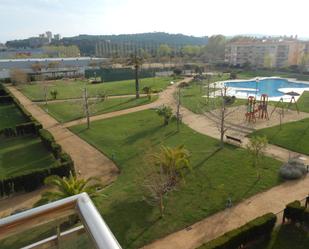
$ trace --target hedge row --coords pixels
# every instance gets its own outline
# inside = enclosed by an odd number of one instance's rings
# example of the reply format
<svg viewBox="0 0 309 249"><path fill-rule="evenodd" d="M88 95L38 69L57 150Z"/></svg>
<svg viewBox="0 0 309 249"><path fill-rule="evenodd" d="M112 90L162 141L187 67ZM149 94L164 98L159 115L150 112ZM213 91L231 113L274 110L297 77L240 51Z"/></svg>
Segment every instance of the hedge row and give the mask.
<svg viewBox="0 0 309 249"><path fill-rule="evenodd" d="M1 96L0 94L0 104L5 104L12 103L12 101L13 101L11 96L7 95L5 96Z"/></svg>
<svg viewBox="0 0 309 249"><path fill-rule="evenodd" d="M65 162L57 161L55 166L47 169L35 171L26 174L8 178L0 180L0 196L7 196L13 193L23 191L29 192L34 190L44 185L44 179L51 175L57 175L61 177L68 176L72 170L72 164Z"/></svg>
<svg viewBox="0 0 309 249"><path fill-rule="evenodd" d="M295 201L293 202L288 204L285 209L284 212L283 221L284 223L286 218L287 219L292 222L295 223L300 223L309 226L309 208L301 205L300 201Z"/></svg>
<svg viewBox="0 0 309 249"><path fill-rule="evenodd" d="M214 240L211 241L203 245L200 249L236 249L250 242L252 242L262 238L266 238L271 236L272 231L276 222L276 215L272 213L268 213L249 222L242 226L238 228L228 232Z"/></svg>
<svg viewBox="0 0 309 249"><path fill-rule="evenodd" d="M13 102L23 115L27 122L16 125L16 131L10 132L4 132L5 135L10 134L8 136L22 135L27 134L38 134L38 132L42 127L42 126L24 107L19 101L19 100L14 97L3 85L0 85L0 93L2 97L0 97L0 103L9 103Z"/></svg>
<svg viewBox="0 0 309 249"><path fill-rule="evenodd" d="M11 194L15 192L24 191L32 191L44 185L44 179L51 175L57 175L61 177L69 176L71 171L74 175L75 173L74 164L72 158L66 153L62 150L61 146L56 143L51 133L46 130L43 129L39 130L40 137L44 146L52 153L57 160L56 166L46 169L33 171L33 172L4 179L0 181L0 196L6 196Z"/></svg>
<svg viewBox="0 0 309 249"><path fill-rule="evenodd" d="M39 135L43 144L54 156L54 157L62 163L67 164L69 165L73 174L75 174L74 165L73 161L69 154L65 153L62 149L62 147L58 144L56 142L52 134L48 131L44 129L42 129L39 131Z"/></svg>
<svg viewBox="0 0 309 249"><path fill-rule="evenodd" d="M14 103L17 107L23 114L28 121L24 123L16 125L15 129L13 128L7 128L3 130L3 133L8 136L15 136L19 135L32 134L39 135L43 144L53 155L57 161L55 166L47 169L39 170L34 171L23 175L20 175L0 180L0 196L9 195L12 193L22 191L32 191L43 185L44 185L44 179L48 176L53 175L57 175L61 177L69 176L71 171L75 175L74 164L72 158L68 154L64 152L59 144L57 144L52 134L46 130L44 130L42 126L20 103L5 87L0 85L0 94L3 94L5 96L9 96Z"/></svg>

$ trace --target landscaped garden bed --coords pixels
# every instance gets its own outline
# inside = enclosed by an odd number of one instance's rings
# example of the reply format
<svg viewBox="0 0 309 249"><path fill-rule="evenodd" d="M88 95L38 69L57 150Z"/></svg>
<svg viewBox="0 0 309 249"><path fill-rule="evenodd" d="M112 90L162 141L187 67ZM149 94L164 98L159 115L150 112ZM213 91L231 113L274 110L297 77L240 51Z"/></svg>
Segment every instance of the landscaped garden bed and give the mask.
<svg viewBox="0 0 309 249"><path fill-rule="evenodd" d="M267 157L263 159L259 169L261 179L257 179L257 171L253 165L252 158L246 150L226 144L225 149L219 150L219 141L196 132L184 125L180 126L180 132L177 132L177 126L175 121L164 127L162 121L154 111L148 110L91 123L90 129L85 129L85 124L70 128L72 131L100 150L114 161L122 172L116 181L103 192L107 196L97 199L97 205L103 217L124 248L137 248L154 240L181 229L214 213L225 208L228 198L232 199L234 204L254 194L272 187L279 183L278 172L281 162ZM150 205L145 202L142 188L140 184L142 176L141 172L150 170L153 165L149 155L159 150L161 145L174 146L182 144L191 152L191 160L192 171L185 174L185 179L176 190L170 193L165 198L165 215L161 219L159 208Z"/></svg>
<svg viewBox="0 0 309 249"><path fill-rule="evenodd" d="M142 105L148 104L158 99L158 96L153 96L149 101L148 97L141 97L137 99L133 97L123 98L108 98L105 100L90 100L89 102L90 116L117 111L125 109L131 108ZM55 118L60 122L66 122L85 117L84 102L81 100L76 100L72 101L68 101L52 103L44 104L40 104L40 107Z"/></svg>
<svg viewBox="0 0 309 249"><path fill-rule="evenodd" d="M58 81L35 82L34 83L20 86L20 91L33 101L45 101L45 93L47 93L47 98L52 99L50 92L55 89L58 91L57 99L82 98L83 92L83 88L87 85L88 93L89 97L96 97L101 94L112 95L124 95L135 94L134 80L128 80L112 82L108 82L97 84L90 84L86 81L78 80L56 80ZM164 89L169 85L173 78L169 77L157 77L151 78L140 79L140 87L141 93L143 88L147 86L151 86L154 91L160 91Z"/></svg>
<svg viewBox="0 0 309 249"><path fill-rule="evenodd" d="M70 171L74 171L73 163L69 155L63 152L61 148L55 141L51 134L43 130L41 125L9 92L7 89L1 86L0 115L7 116L7 120L3 122L0 131L0 197L7 196L20 191L31 191L43 185L44 180L47 176L55 174L61 176L68 176ZM6 113L10 110L10 114Z"/></svg>

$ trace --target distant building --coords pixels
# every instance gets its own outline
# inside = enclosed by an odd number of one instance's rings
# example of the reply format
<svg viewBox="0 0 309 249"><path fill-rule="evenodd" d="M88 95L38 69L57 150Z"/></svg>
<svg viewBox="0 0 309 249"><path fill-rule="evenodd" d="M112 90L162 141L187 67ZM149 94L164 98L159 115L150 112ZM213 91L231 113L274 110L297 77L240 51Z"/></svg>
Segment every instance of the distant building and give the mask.
<svg viewBox="0 0 309 249"><path fill-rule="evenodd" d="M107 60L108 59L102 58L80 57L74 58L52 58L30 59L6 59L0 60L0 79L9 78L10 76L10 71L17 68L25 71L31 75L43 75L52 78L61 76L62 77L83 76L86 69L90 68L94 62L98 64ZM33 69L33 65L39 65L40 70L34 71Z"/></svg>
<svg viewBox="0 0 309 249"><path fill-rule="evenodd" d="M306 44L294 38L273 39L267 38L269 39L259 39L243 40L239 41L231 42L226 45L225 52L225 61L231 65L236 66L242 66L246 64L259 67L276 67L280 68L289 66L294 65L299 65L306 48Z"/></svg>

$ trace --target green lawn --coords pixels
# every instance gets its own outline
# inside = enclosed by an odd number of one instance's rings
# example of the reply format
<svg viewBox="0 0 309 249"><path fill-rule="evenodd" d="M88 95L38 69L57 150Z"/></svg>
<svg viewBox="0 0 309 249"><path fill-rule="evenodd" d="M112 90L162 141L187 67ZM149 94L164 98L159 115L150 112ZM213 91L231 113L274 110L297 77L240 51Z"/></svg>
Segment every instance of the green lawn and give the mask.
<svg viewBox="0 0 309 249"><path fill-rule="evenodd" d="M117 111L134 107L142 105L148 104L158 99L158 96L153 96L151 100L148 99L148 97L142 97L138 99L134 98L119 98L111 99L113 98L108 99L103 102L95 101L90 101L90 111L91 115L96 115L111 112ZM39 106L55 118L60 122L66 122L85 117L84 111L83 102L79 100L75 101L69 101L52 103L47 104L49 105L41 104Z"/></svg>
<svg viewBox="0 0 309 249"><path fill-rule="evenodd" d="M55 161L51 153L50 154L42 144L40 139L29 136L25 137L9 138L0 138L0 179L13 176L29 173L36 170L51 167Z"/></svg>
<svg viewBox="0 0 309 249"><path fill-rule="evenodd" d="M276 126L269 128L259 130L251 134L252 136L256 135L261 136L263 135L267 137L270 143L286 148L293 151L309 155L309 118L298 121L283 124L280 130L280 126Z"/></svg>
<svg viewBox="0 0 309 249"><path fill-rule="evenodd" d="M206 87L201 88L200 84L194 82L188 87L182 89L181 96L181 104L188 109L195 113L200 114L206 111L212 110L218 108L221 104L221 98L215 97L217 98L212 98L214 89L210 88L209 100L208 101L208 97L204 97L202 96L207 96L208 88ZM234 103L229 106L236 106L246 104L247 100L241 99L236 99Z"/></svg>
<svg viewBox="0 0 309 249"><path fill-rule="evenodd" d="M308 112L309 114L309 91L305 91L300 97L297 102L297 106L299 111L304 112ZM296 110L296 106L294 102L290 105L288 105L290 104L285 102L283 105L284 108L288 108L292 110ZM279 102L270 101L269 104L273 106L271 110L273 110L274 106L278 106L277 108L281 108L282 104L281 106L281 102L280 105L277 103Z"/></svg>
<svg viewBox="0 0 309 249"><path fill-rule="evenodd" d="M305 91L300 97L297 102L297 105L300 111L305 112L309 112L309 91ZM295 109L296 109L294 104L293 106L292 104L292 108Z"/></svg>
<svg viewBox="0 0 309 249"><path fill-rule="evenodd" d="M225 208L227 197L231 196L234 203L235 203L256 193L267 189L279 183L277 172L282 163L268 157L263 159L263 166L260 167L261 178L258 182L256 169L252 167L252 160L244 149L228 145L222 150L218 150L219 142L212 138L199 134L182 124L180 133L176 133L176 125L173 121L169 126L162 126L162 120L152 109L109 119L92 122L90 130L85 130L85 125L73 126L71 130L106 154L109 158L113 158L122 172L116 181L105 190L106 197L98 198L98 207L103 217L124 248L137 248L154 240L188 226L216 212ZM194 171L186 175L185 179L186 183L182 183L179 187L166 198L166 211L163 219L159 219L159 208L148 205L144 200L140 185L142 176L140 170L147 171L151 166L148 162L148 155L158 150L161 144L172 146L183 144L192 153L191 162Z"/></svg>
<svg viewBox="0 0 309 249"><path fill-rule="evenodd" d="M3 128L15 127L15 125L26 121L25 117L23 115L14 104L0 104L0 130L5 129Z"/></svg>
<svg viewBox="0 0 309 249"><path fill-rule="evenodd" d="M111 82L107 82L99 84L90 84L85 81L75 80L77 81L67 80L56 80L58 81L47 82L47 91L48 93L55 88L58 92L57 99L82 98L82 90L86 84L87 85L88 91L90 97L94 97L105 92L108 95L120 95L135 94L135 84L134 80L130 80ZM45 100L44 93L45 91L43 86L43 82L37 82L30 85L25 85L21 87L21 91L29 98L34 101ZM170 77L157 77L153 78L148 78L140 79L140 87L141 91L146 86L151 86L155 90L161 90L166 88L173 79ZM48 98L51 98L50 94L48 94Z"/></svg>

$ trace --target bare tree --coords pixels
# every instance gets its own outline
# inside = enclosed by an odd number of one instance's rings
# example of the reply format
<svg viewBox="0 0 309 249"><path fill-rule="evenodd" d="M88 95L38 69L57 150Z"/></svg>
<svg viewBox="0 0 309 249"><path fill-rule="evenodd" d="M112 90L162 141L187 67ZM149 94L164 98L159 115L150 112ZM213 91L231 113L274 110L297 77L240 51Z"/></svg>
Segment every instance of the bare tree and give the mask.
<svg viewBox="0 0 309 249"><path fill-rule="evenodd" d="M214 121L220 133L220 147L223 148L224 146L224 137L226 133L230 127L230 125L227 125L227 118L231 115L238 111L238 108L228 109L227 106L229 102L229 104L235 99L232 97L230 97L226 95L227 91L227 87L222 87L221 90L220 96L214 97L214 103L217 103L217 105L212 106L208 103L205 108L203 112L204 115Z"/></svg>
<svg viewBox="0 0 309 249"><path fill-rule="evenodd" d="M13 84L14 85L27 83L29 80L28 74L23 70L19 69L15 68L17 69L11 69L10 72L10 77Z"/></svg>
<svg viewBox="0 0 309 249"><path fill-rule="evenodd" d="M190 155L189 151L186 150L183 145L181 145L173 148L162 146L160 152L156 154L148 154L145 159L151 166L149 170L147 171L143 168L139 175L141 176L143 189L144 197L148 204L152 205L159 206L161 217L163 217L165 207L164 202L164 198L167 193L175 189L182 178L184 183L184 171L192 170L189 159Z"/></svg>
<svg viewBox="0 0 309 249"><path fill-rule="evenodd" d="M91 128L90 127L90 117L94 112L95 114L95 110L93 110L93 106L94 108L98 102L102 102L106 100L107 98L107 96L104 91L104 93L98 93L90 102L89 98L88 91L87 87L84 87L83 90L83 107L84 113L86 117L87 123L87 129Z"/></svg>
<svg viewBox="0 0 309 249"><path fill-rule="evenodd" d="M86 87L83 90L83 99L84 111L86 116L87 122L87 129L91 128L90 127L90 113L89 106L88 91Z"/></svg>
<svg viewBox="0 0 309 249"><path fill-rule="evenodd" d="M256 167L258 166L260 160L268 144L268 141L266 137L264 136L256 136L251 138L250 138L248 143L246 147L248 151L252 157L253 161L253 166ZM258 179L260 178L260 173L257 167L257 173Z"/></svg>
<svg viewBox="0 0 309 249"><path fill-rule="evenodd" d="M143 187L144 191L144 197L146 201L149 205L158 206L159 206L160 212L160 216L163 217L164 215L165 204L164 203L164 197L168 192L172 191L175 187L171 182L171 178L166 174L165 174L163 168L162 170L162 166L160 169L154 168L151 172L146 175L144 175Z"/></svg>

